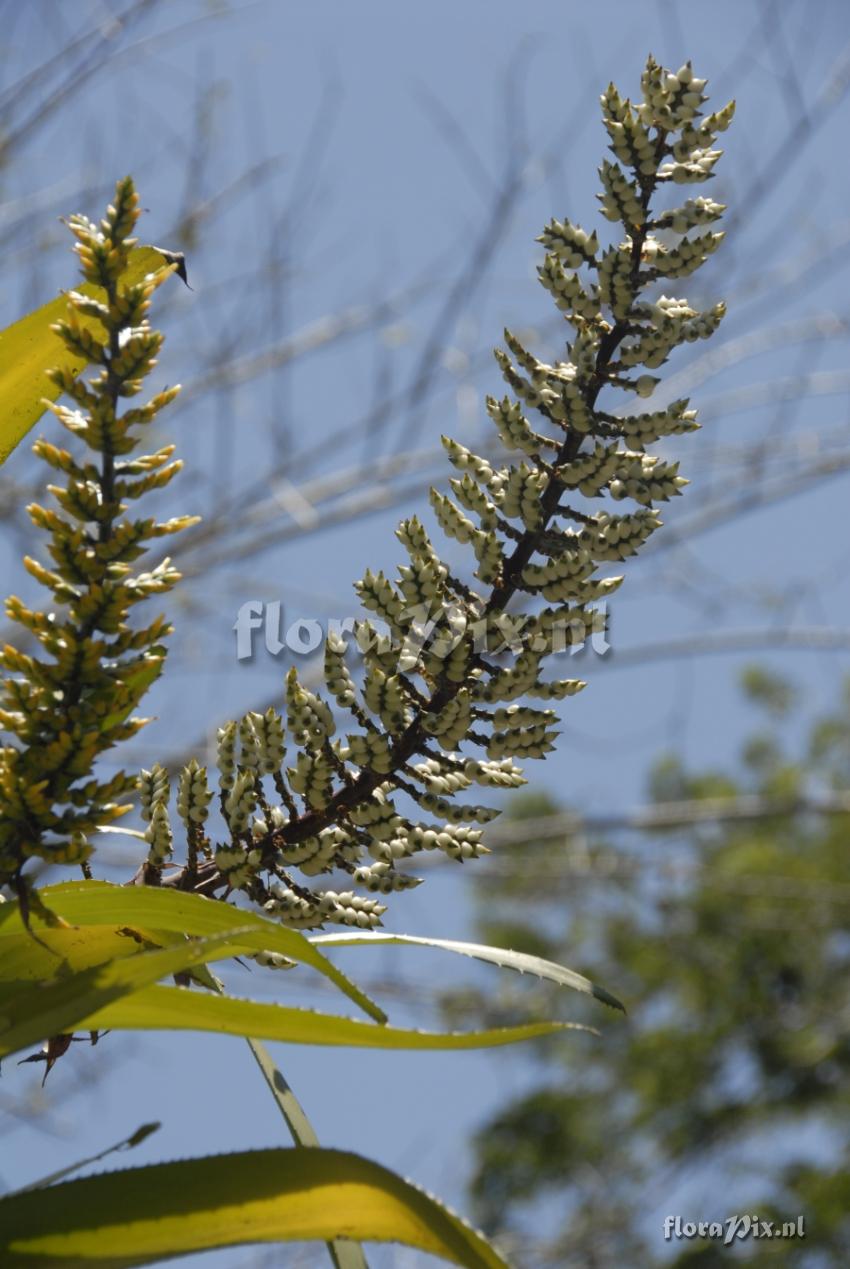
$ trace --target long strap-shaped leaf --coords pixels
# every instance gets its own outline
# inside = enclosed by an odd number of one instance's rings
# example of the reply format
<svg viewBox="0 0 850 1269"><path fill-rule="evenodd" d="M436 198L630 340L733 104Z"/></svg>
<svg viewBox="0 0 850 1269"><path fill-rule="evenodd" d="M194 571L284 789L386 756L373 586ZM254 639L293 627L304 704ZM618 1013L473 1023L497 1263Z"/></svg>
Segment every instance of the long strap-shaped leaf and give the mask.
<svg viewBox="0 0 850 1269"><path fill-rule="evenodd" d="M296 1146L306 1148L319 1148L319 1142L315 1129L290 1086L261 1041L248 1037L247 1042L286 1124ZM369 1269L360 1244L349 1240L337 1239L326 1244L334 1269Z"/></svg>
<svg viewBox="0 0 850 1269"><path fill-rule="evenodd" d="M38 892L43 905L57 916L74 925L136 928L153 938L159 929L176 935L202 937L240 930L239 943L242 951L276 951L294 961L309 965L331 980L347 996L377 1022L385 1022L387 1014L300 933L251 912L241 910L219 901L163 888L135 886L121 886L99 881L81 881L45 887ZM27 937L18 904L0 905L0 958L4 953L4 938ZM50 930L34 909L31 915L31 927L37 932Z"/></svg>
<svg viewBox="0 0 850 1269"><path fill-rule="evenodd" d="M231 955L234 939L238 944L238 930L191 941L187 940L163 950L145 952L75 973L69 972L57 976L49 982L7 981L0 986L0 1058L53 1036L73 1030L83 1018L166 976L219 957Z"/></svg>
<svg viewBox="0 0 850 1269"><path fill-rule="evenodd" d="M440 1203L381 1166L351 1153L320 1149L245 1152L107 1173L0 1201L0 1261L5 1269L96 1269L124 1269L206 1249L263 1242L350 1239L397 1242L420 1249L468 1269L507 1269L506 1263L485 1239Z"/></svg>
<svg viewBox="0 0 850 1269"><path fill-rule="evenodd" d="M51 329L51 325L66 315L67 300L62 294L4 329L0 333L0 466L45 411L44 398L56 400L60 390L46 378L45 372L56 364L68 365L75 374L85 366L83 359L74 357ZM167 264L165 257L155 247L145 246L133 250L124 279L125 285L134 285ZM85 282L76 289L93 298L103 299L103 291ZM80 317L80 325L102 331L95 319Z"/></svg>
<svg viewBox="0 0 850 1269"><path fill-rule="evenodd" d="M83 1029L146 1030L199 1030L294 1043L375 1048L394 1050L458 1050L507 1045L569 1030L596 1031L577 1023L537 1022L478 1031L437 1033L382 1026L304 1009L200 993L184 988L150 986L79 1019L76 1025Z"/></svg>
<svg viewBox="0 0 850 1269"><path fill-rule="evenodd" d="M313 936L309 939L314 945L333 946L381 945L390 944L414 945L445 950L538 977L592 996L607 1005L625 1012L625 1008L619 1000L605 989L578 973L558 964L533 955L481 944L419 936L413 936L377 931L354 931L342 933L332 933Z"/></svg>

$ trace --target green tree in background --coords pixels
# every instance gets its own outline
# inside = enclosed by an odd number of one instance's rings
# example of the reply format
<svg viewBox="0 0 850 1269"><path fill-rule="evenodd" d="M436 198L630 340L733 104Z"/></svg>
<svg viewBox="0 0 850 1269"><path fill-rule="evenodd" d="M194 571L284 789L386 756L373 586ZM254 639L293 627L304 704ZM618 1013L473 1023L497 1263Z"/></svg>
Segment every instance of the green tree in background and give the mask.
<svg viewBox="0 0 850 1269"><path fill-rule="evenodd" d="M606 1042L584 1066L565 1065L555 1047L541 1046L539 1081L485 1124L477 1136L473 1193L478 1215L489 1231L514 1234L516 1263L527 1266L726 1263L730 1251L711 1241L663 1239L664 1216L720 1221L744 1211L781 1222L804 1215L805 1242L741 1241L750 1263L845 1266L850 1237L850 1152L847 1145L850 982L850 797L850 679L832 713L804 732L794 687L759 668L744 674L743 688L763 718L733 768L691 772L673 755L657 760L649 780L656 822L677 825L645 835L598 833L565 819L545 796L516 797L514 819L534 818L526 833L516 821L500 870L479 881L480 936L547 957L564 958L617 987L630 1013L625 1023L607 1030ZM513 997L486 1006L469 995L447 1002L449 1008L514 1018Z"/></svg>

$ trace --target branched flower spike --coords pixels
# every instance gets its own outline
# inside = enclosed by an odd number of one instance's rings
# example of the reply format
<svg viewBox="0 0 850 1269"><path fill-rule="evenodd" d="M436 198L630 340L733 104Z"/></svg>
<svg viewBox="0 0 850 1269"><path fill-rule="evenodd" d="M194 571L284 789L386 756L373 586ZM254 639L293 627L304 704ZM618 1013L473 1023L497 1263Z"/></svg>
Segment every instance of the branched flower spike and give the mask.
<svg viewBox="0 0 850 1269"><path fill-rule="evenodd" d="M164 522L127 517L127 503L169 483L183 464L172 460L173 445L149 455L132 457L149 422L178 394L177 386L156 394L147 404L118 412L121 400L139 394L144 377L153 369L163 338L147 321L151 295L175 267L167 267L130 286L125 277L140 205L130 178L118 182L114 202L98 226L81 215L70 219L84 278L98 294L69 293L67 317L52 327L70 352L97 371L88 382L65 367L50 372L50 378L77 407L47 403L62 425L91 453L85 459L42 439L33 449L58 475L59 483L47 486L59 508L28 507L33 523L48 533L52 568L27 557L26 569L54 595L51 612L35 612L14 596L7 601L7 615L30 631L42 650L33 656L7 646L0 654L0 662L9 673L3 680L0 726L11 738L0 750L0 883L17 880L25 860L35 855L54 863L84 863L90 851L85 835L130 808L119 803L136 782L121 771L105 782L91 776L96 756L135 733L147 720L130 716L164 661L161 641L171 629L161 616L137 630L127 620L134 604L170 589L179 577L166 558L147 573L132 569L150 542L194 522L190 516Z"/></svg>
<svg viewBox="0 0 850 1269"><path fill-rule="evenodd" d="M290 926L309 928L334 923L371 927L380 923L383 904L358 892L390 893L419 883L400 865L421 850L438 850L460 862L482 854L482 826L496 813L465 793L474 785L504 788L524 783L517 759L540 758L553 746L556 713L545 704L576 693L583 682L541 678L542 662L557 644L580 642L604 620L592 604L616 590L623 578L596 576L600 565L632 557L661 523L654 505L679 494L686 483L673 465L645 452L659 438L696 429L696 414L683 399L651 412L624 414L615 409L617 392L650 398L658 382L655 372L678 344L711 336L725 313L723 304L698 313L684 299L655 294L657 285L690 274L718 247L723 235L710 229L725 209L708 198L694 198L665 211L652 211L651 200L658 189L708 180L719 154L714 137L730 123L735 104L703 117L704 85L687 64L673 75L649 58L642 80L643 100L634 106L611 85L600 100L614 158L601 166L603 216L623 227L622 241L603 250L596 235L554 219L539 238L547 252L538 275L572 329L564 361L544 365L508 331L496 357L512 394L486 406L504 447L518 455L515 465L501 468L445 437L447 455L458 473L448 494L432 489L431 508L443 533L473 548L475 584L462 581L443 562L418 517L403 521L397 534L410 559L395 579L368 570L356 587L363 606L381 622L363 621L354 630L366 671L359 686L346 665L346 640L332 633L325 646L326 699L304 687L292 669L286 683L286 722L273 711L224 725L219 732L219 802L230 838L214 846L206 836L207 776L194 765L181 778L180 815L191 822L188 863L160 881L222 896L239 888ZM171 832L153 773L144 774L152 847L139 881L171 851ZM339 892L303 882L335 869L349 874L354 888ZM525 415L533 410L540 419L535 430Z"/></svg>
<svg viewBox="0 0 850 1269"><path fill-rule="evenodd" d="M673 75L649 59L642 80L643 100L635 106L610 86L601 101L614 159L601 167L603 216L622 226L622 240L604 250L596 234L555 219L544 229L540 279L572 329L563 361L545 365L508 331L497 359L512 396L487 400L487 410L514 463L501 469L450 439L443 441L456 474L449 494L432 490L433 517L446 535L471 547L472 577L465 581L444 562L417 516L402 522L397 534L409 558L394 580L368 570L355 588L371 617L354 628L366 671L357 683L346 663L347 641L333 633L325 643L325 697L304 687L293 669L286 680L286 721L274 709L226 724L219 730L217 791L194 762L177 782L177 810L185 828L186 862L163 874L176 849L168 780L160 767L143 773L139 783L149 851L136 879L223 897L237 889L291 926L378 925L385 906L375 897L418 884L403 863L422 850L437 850L460 862L484 853L482 826L496 814L467 792L475 786L510 788L525 782L517 760L543 757L556 737L554 702L581 690L583 682L543 678L545 657L599 629L605 617L592 605L618 588L622 577L598 577L599 566L633 556L661 523L655 505L682 492L678 467L646 454L658 438L695 429L697 416L684 399L654 411L625 414L616 409L617 392L652 397L659 369L675 346L711 335L723 317L723 305L698 313L685 300L657 294L658 284L692 273L722 240L711 228L724 209L706 197L654 212L651 199L660 187L706 181L719 157L713 139L731 120L734 105L704 117L704 85L687 65ZM59 411L63 423L105 453L103 470L78 468L64 455L53 463L69 473L68 509L81 522L103 520L93 540L85 527L54 530L56 573L39 572L85 627L65 645L49 619L30 614L29 627L75 670L72 679L17 654L7 664L23 676L9 685L5 721L25 744L5 751L4 781L17 818L2 840L9 851L38 852L45 831L69 835L110 817L127 784L77 786L76 752L90 762L96 750L126 734L133 679L115 668L118 655L148 647L161 630L131 637L122 624L128 592L172 583L170 572L127 582L128 564L142 539L177 526L114 527L120 481L114 463L128 425L115 419L116 367L130 380L154 353L151 332L109 327L115 305L111 245L128 218L121 199L102 231L75 222L85 266L114 291L104 314L110 347L90 346L69 321L62 336L112 367L89 389L73 380L62 386L90 413ZM82 654L104 612L115 644ZM348 874L345 890L330 890L310 880L336 871ZM216 794L226 839L215 841L208 816ZM72 805L56 819L51 805L64 799ZM159 455L131 474L160 469ZM44 784L38 763L50 755Z"/></svg>

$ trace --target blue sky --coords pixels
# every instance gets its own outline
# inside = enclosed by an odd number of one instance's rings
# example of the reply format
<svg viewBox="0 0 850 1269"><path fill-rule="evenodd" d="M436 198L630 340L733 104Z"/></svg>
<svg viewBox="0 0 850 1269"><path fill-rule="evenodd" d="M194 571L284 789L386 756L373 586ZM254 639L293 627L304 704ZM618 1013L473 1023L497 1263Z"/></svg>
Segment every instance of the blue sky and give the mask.
<svg viewBox="0 0 850 1269"><path fill-rule="evenodd" d="M484 433L483 395L501 388L487 353L505 326L536 332L540 354L558 353L550 302L535 280L536 236L552 214L597 227L595 171L605 152L597 98L610 79L634 95L647 51L674 68L690 56L718 106L734 95L739 108L711 194L731 205L729 243L684 291L702 301L729 298L729 318L711 348L686 348L666 373L703 408L704 432L673 447L693 485L665 517L672 535L707 506L717 519L700 533L637 564L612 604L612 652L605 662L582 657L588 691L567 705L558 751L530 779L586 811L626 808L641 798L648 761L670 746L695 765L728 765L747 724L735 683L749 652L626 665L626 655L654 642L793 627L850 628L847 587L846 473L734 518L715 511L748 495L744 448L763 442L751 486L763 491L847 447L847 177L843 75L850 32L843 4L526 3L265 3L205 5L177 0L155 10L124 43L139 42L53 116L37 144L0 171L0 196L42 220L49 250L30 256L25 234L8 241L4 319L69 282L70 257L55 246L59 212L100 210L101 193L80 209L63 205L63 191L135 173L146 209L144 237L170 246L188 195L209 198L250 166L279 155L263 193L212 220L188 254L193 293L174 289L160 319L169 338L159 373L188 386L187 403L163 420L157 439L174 439L188 469L177 495L183 511L245 510L245 490L318 477L409 449L433 450L443 430L468 443ZM110 1036L108 1053L79 1048L50 1078L58 1137L20 1127L9 1135L1 1176L26 1181L159 1118L164 1129L126 1163L281 1142L281 1124L242 1042L222 1038ZM175 597L174 675L153 697L158 720L139 741L138 762L181 750L220 721L278 692L286 665L264 655L237 665L231 625L246 599L280 599L291 616L353 615L350 584L367 566L388 568L398 560L393 523L426 501L416 489L397 506L300 539L272 541L260 556L220 568L214 586ZM462 1207L468 1131L533 1077L532 1061L520 1052L422 1058L294 1050L278 1056L325 1144L362 1149ZM331 314L397 296L377 326L246 383L191 398L192 385L231 344L262 351ZM387 914L393 929L470 937L469 868L462 877L442 870ZM1 29L4 87L60 43L52 4L38 0ZM350 971L399 979L410 995L452 979L452 961L416 951L347 954ZM801 679L811 714L831 704L848 652L770 652L769 662ZM451 288L459 291L428 390L408 391ZM485 233L511 154L516 154L516 192L506 216ZM386 421L364 440L356 425L387 390L399 396ZM27 1095L34 1067L6 1069L3 1098ZM274 251L282 285L262 290L252 273ZM107 8L82 2L64 15L69 34ZM476 248L488 259L485 273L458 283L462 261ZM23 589L14 540L1 557L12 589ZM197 1264L249 1265L251 1252L199 1257ZM376 1265L418 1266L425 1258L389 1251ZM603 1040L567 1039L584 1062ZM393 1004L393 1019L415 1023L417 1009ZM81 1077L92 1086L63 1107ZM199 83L214 86L197 108Z"/></svg>

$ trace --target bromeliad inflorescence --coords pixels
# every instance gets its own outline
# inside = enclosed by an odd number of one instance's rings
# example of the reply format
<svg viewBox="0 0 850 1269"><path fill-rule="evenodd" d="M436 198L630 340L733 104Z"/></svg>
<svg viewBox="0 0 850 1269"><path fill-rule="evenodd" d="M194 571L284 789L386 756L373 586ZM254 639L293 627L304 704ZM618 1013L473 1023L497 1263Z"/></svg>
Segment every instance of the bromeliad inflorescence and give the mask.
<svg viewBox="0 0 850 1269"><path fill-rule="evenodd" d="M252 713L218 730L218 779L194 761L179 776L176 801L187 849L177 868L168 776L159 765L142 773L139 783L149 852L135 880L223 896L239 890L290 926L307 929L335 923L369 928L381 923L381 896L419 884L405 863L421 851L437 850L460 862L484 853L482 826L497 813L476 798L475 788L513 788L525 782L518 762L546 755L556 735L554 703L582 689L582 681L543 678L544 661L562 640L579 643L605 619L593 605L618 588L621 576L597 576L600 566L632 557L661 524L655 505L681 493L678 465L646 453L654 441L698 427L687 400L628 415L617 408L617 391L649 399L660 381L654 374L678 344L711 336L724 315L722 303L705 312L657 291L696 270L724 236L711 229L725 209L708 198L689 198L680 206L654 212L650 203L658 189L708 180L719 155L714 137L731 122L734 105L704 116L705 86L686 65L673 75L650 58L642 78L643 101L633 104L610 86L601 101L614 158L601 166L603 217L622 226L622 241L603 250L597 237L566 221L552 220L539 239L546 251L538 276L572 329L563 362L544 364L509 331L496 358L512 395L486 401L501 447L515 458L504 467L445 437L446 454L456 470L449 493L431 490L431 509L444 534L472 548L472 578L464 580L443 560L418 516L404 520L396 533L409 558L395 579L367 570L355 589L369 614L352 632L365 667L361 681L348 669L346 638L331 633L324 649L325 696L304 685L293 668L286 681L285 712ZM348 876L343 889L327 889L311 879L336 872ZM214 807L228 830L219 841L209 817Z"/></svg>
<svg viewBox="0 0 850 1269"><path fill-rule="evenodd" d="M204 770L193 764L181 776L177 807L189 833L189 860L164 879L158 873L172 849L164 772L158 768L141 776L151 847L147 864L160 881L213 894L239 889L290 926L378 925L384 906L372 897L419 884L403 867L417 852L434 849L460 862L484 853L481 827L497 813L469 796L473 787L512 788L524 782L518 760L542 757L552 746L556 713L545 704L572 695L585 685L577 680L546 681L540 673L558 632L580 642L601 620L592 604L617 589L622 577L597 577L599 565L632 557L661 523L654 505L682 492L678 466L645 452L659 438L696 429L696 414L683 399L651 412L621 414L599 398L608 388L650 398L659 380L653 375L677 345L712 335L724 315L723 304L701 313L679 298L645 295L696 270L724 236L710 229L725 208L705 197L654 214L650 199L660 187L707 181L720 154L713 141L731 120L735 104L703 117L704 85L686 64L674 75L649 58L642 80L643 101L632 105L610 85L601 102L615 160L601 165L603 216L623 226L623 240L603 251L596 236L566 221L552 220L539 239L547 251L538 275L573 330L563 363L543 364L509 331L496 357L513 396L486 401L502 447L518 459L503 468L444 437L447 456L457 471L449 494L432 489L430 506L443 533L471 547L476 563L472 585L452 574L417 516L404 520L396 533L410 559L394 579L368 570L355 588L372 618L355 626L354 638L365 663L363 682L356 683L346 663L346 639L333 633L324 646L327 699L300 683L294 668L287 677L285 721L274 709L226 724L218 733L218 800L230 839L215 845L204 828L212 794ZM349 875L352 888L331 891L304 881L337 870ZM632 511L597 504L607 496L613 504L634 501ZM518 596L527 600L523 611L507 611ZM540 416L536 431L524 411Z"/></svg>
<svg viewBox="0 0 850 1269"><path fill-rule="evenodd" d="M121 771L103 782L91 774L97 756L137 732L146 720L130 716L161 667L166 653L161 642L171 628L162 616L143 628L132 628L127 618L135 604L171 589L180 576L166 558L149 571L133 571L149 543L193 523L192 516L163 521L127 517L127 505L168 484L181 468L170 444L149 455L134 455L147 426L179 392L176 386L157 393L146 404L118 412L123 399L136 396L154 365L164 338L147 321L151 295L176 267L150 248L151 271L132 283L128 273L140 203L130 177L118 182L114 202L99 225L79 215L69 220L86 285L69 293L67 317L52 327L73 360L48 376L75 407L45 402L66 430L90 452L84 459L41 438L33 447L36 454L56 472L59 483L47 486L59 509L33 504L27 509L35 525L49 534L50 567L26 557L27 571L52 592L55 611L35 612L14 595L6 601L7 616L27 629L40 648L37 656L7 646L0 651L0 663L9 673L2 682L0 728L12 738L0 748L0 882L20 883L21 869L32 856L53 863L84 863L91 851L86 835L130 808L119 800L135 787L135 779ZM97 373L87 382L79 372L90 365Z"/></svg>

